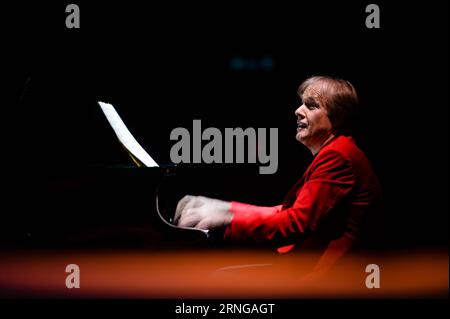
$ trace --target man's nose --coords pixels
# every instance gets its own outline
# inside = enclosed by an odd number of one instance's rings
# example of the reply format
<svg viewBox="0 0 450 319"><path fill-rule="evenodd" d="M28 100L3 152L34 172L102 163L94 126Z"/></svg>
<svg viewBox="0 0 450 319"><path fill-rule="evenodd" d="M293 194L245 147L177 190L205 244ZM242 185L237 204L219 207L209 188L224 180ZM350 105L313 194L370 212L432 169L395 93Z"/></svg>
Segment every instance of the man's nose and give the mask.
<svg viewBox="0 0 450 319"><path fill-rule="evenodd" d="M297 117L304 118L305 116L303 112L303 109L302 108L303 104L301 105L296 109L295 114Z"/></svg>

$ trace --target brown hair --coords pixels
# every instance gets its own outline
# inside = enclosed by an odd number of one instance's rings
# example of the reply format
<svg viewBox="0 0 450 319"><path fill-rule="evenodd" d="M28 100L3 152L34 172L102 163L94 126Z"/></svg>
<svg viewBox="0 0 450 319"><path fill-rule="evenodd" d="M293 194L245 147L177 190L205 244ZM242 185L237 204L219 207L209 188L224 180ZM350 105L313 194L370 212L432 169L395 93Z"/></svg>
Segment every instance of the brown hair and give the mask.
<svg viewBox="0 0 450 319"><path fill-rule="evenodd" d="M324 104L335 133L344 135L351 134L357 114L358 98L355 88L350 82L342 79L325 76L313 76L304 81L299 87L298 92L300 98L308 87L313 86L318 90L320 97L320 101Z"/></svg>

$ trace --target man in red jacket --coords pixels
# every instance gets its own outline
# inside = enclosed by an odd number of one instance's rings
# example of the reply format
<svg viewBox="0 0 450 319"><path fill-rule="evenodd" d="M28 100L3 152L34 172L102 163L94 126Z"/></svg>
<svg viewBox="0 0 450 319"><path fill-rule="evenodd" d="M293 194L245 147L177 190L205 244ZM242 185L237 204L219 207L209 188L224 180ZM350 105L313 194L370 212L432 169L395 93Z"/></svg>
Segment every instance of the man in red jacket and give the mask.
<svg viewBox="0 0 450 319"><path fill-rule="evenodd" d="M321 267L328 267L348 251L358 238L364 217L377 207L381 197L381 190L376 176L365 155L357 146L351 136L351 124L358 102L357 94L353 86L347 81L324 76L316 76L308 79L300 85L298 92L302 102L295 112L298 124L296 138L312 152L314 159L302 177L293 187L287 195L283 204L275 207L264 207L235 202L229 202L198 196L185 196L178 204L174 221L180 226L187 226L205 229L225 228L225 238L232 241L264 243L276 245L281 253L296 247L303 250L309 248L325 250L320 263Z"/></svg>

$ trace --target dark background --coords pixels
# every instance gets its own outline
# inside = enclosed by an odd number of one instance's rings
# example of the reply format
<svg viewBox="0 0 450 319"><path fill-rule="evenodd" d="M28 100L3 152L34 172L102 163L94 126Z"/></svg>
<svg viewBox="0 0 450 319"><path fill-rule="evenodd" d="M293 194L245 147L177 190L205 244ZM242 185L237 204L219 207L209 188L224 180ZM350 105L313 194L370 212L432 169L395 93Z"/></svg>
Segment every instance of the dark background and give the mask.
<svg viewBox="0 0 450 319"><path fill-rule="evenodd" d="M365 7L371 2L300 2L293 4L266 2L243 3L237 2L147 4L143 1L120 1L116 2L76 1L81 11L81 29L66 29L65 24L67 2L3 5L2 30L3 72L2 124L3 137L2 166L8 183L15 186L4 192L5 209L22 183L28 185L27 176L39 176L36 183L49 172L95 167L129 165L129 160L112 133L96 104L97 99L114 104L136 138L159 163L170 163L169 152L174 142L169 140L171 129L181 126L191 130L193 119L202 119L202 127L277 127L279 131L279 169L275 175L257 175L257 166L245 168L200 166L189 191L265 205L276 205L301 174L312 157L295 139L296 123L294 112L299 102L296 92L300 83L309 76L322 74L338 76L351 81L359 92L362 109L360 144L373 164L383 186L386 207L380 244L385 248L427 248L447 246L448 226L448 6L444 0L422 4L377 1L381 12L381 29L367 29ZM4 216L15 213L2 208ZM20 199L27 200L25 191Z"/></svg>

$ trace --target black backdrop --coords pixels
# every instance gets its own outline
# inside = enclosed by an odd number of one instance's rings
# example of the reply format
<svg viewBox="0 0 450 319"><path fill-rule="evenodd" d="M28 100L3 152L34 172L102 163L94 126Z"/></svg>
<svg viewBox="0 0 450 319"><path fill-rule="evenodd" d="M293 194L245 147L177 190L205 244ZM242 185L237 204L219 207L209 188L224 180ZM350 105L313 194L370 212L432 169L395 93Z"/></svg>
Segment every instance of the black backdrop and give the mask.
<svg viewBox="0 0 450 319"><path fill-rule="evenodd" d="M361 146L367 153L381 180L386 199L385 247L430 247L447 245L448 217L448 8L444 1L422 5L409 2L395 3L378 1L381 11L381 29L366 29L365 2L275 4L274 2L194 4L190 3L147 4L143 1L110 2L78 1L81 11L81 29L66 29L65 24L67 2L56 3L20 3L3 6L2 37L4 94L1 102L5 145L2 152L4 172L45 171L57 166L70 167L125 164L128 160L104 121L95 101L104 100L113 103L123 115L132 132L159 163L168 163L172 143L169 139L170 130L180 126L191 128L193 119L202 119L202 127L279 127L279 170L274 176L258 176L241 184L240 200L249 200L259 204L276 204L300 175L312 156L295 140L296 121L294 111L298 104L297 87L308 76L319 74L335 75L349 80L357 87L362 103L362 131ZM222 196L229 199L231 192Z"/></svg>

